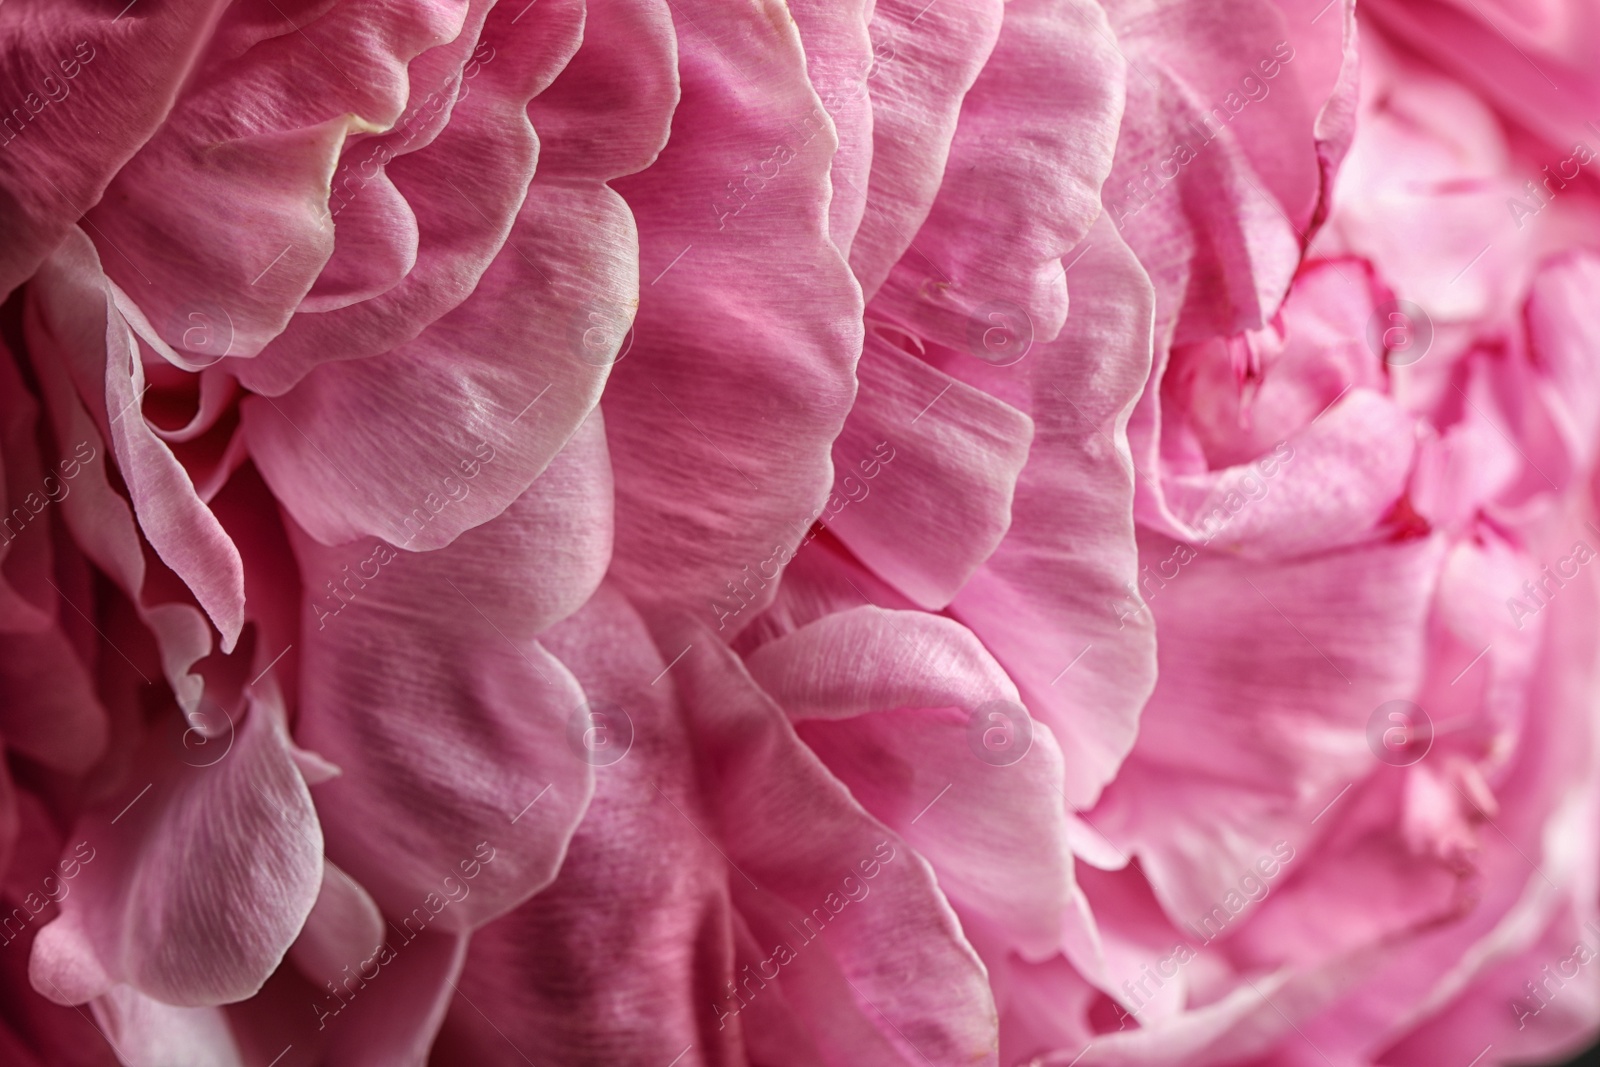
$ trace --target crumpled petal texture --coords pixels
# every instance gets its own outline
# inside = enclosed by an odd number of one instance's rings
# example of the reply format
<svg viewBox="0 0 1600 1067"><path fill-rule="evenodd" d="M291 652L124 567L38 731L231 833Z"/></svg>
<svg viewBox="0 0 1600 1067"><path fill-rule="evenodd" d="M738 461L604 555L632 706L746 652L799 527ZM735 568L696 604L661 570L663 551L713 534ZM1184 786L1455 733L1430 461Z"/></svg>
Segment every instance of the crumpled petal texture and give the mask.
<svg viewBox="0 0 1600 1067"><path fill-rule="evenodd" d="M1310 1067L1556 1065L1600 1037L1600 72L1600 19L1586 0L877 0L0 0L0 1063L31 1067Z"/></svg>

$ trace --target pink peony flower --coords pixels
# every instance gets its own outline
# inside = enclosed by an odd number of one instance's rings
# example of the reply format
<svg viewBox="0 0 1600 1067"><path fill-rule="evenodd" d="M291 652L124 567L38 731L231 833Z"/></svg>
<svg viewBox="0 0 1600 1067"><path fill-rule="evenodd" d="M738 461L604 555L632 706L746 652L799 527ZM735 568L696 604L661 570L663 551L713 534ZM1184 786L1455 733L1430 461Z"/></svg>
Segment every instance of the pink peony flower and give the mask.
<svg viewBox="0 0 1600 1067"><path fill-rule="evenodd" d="M22 1064L279 1067L492 1064L783 1065L1551 1063L1600 1030L1600 788L1596 464L1600 441L1600 229L1590 19L1574 6L1291 2L660 0L9 1L0 14L0 959L0 1060Z"/></svg>

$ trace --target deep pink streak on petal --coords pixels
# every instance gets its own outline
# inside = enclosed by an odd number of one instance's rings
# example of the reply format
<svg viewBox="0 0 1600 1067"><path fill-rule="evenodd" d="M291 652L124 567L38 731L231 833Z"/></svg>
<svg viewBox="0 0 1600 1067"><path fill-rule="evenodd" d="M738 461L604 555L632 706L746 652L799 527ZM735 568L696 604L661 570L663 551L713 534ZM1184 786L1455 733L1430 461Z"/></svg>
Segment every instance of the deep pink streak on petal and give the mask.
<svg viewBox="0 0 1600 1067"><path fill-rule="evenodd" d="M588 422L541 479L498 518L465 534L446 549L415 554L369 538L332 550L299 533L294 539L307 596L302 615L301 743L339 766L343 773L316 788L332 856L391 914L405 915L485 840L502 853L478 880L470 897L439 915L439 928L462 932L500 915L549 883L593 791L593 773L568 746L569 718L586 699L579 685L536 635L580 606L602 579L610 550L609 489L603 431L597 416ZM538 818L511 819L538 797Z"/></svg>
<svg viewBox="0 0 1600 1067"><path fill-rule="evenodd" d="M153 433L140 408L143 386L142 344L154 339L147 321L103 272L94 247L79 229L49 259L29 292L29 340L66 364L101 433L109 437L142 531L163 561L184 580L221 634L224 652L232 649L243 623L243 572L237 549L198 495L192 481L167 444Z"/></svg>
<svg viewBox="0 0 1600 1067"><path fill-rule="evenodd" d="M711 618L710 603L747 562L752 568L798 540L822 500L831 477L828 451L853 399L862 328L860 292L828 234L826 199L835 136L806 78L800 41L785 11L769 2L743 6L693 0L675 4L682 92L669 143L649 170L616 184L639 220L642 293L633 346L608 383L604 401L617 479L618 549L612 575L639 603L693 604ZM749 164L771 176L736 195L726 188Z"/></svg>
<svg viewBox="0 0 1600 1067"><path fill-rule="evenodd" d="M872 332L857 369L861 392L832 448L836 481L821 521L865 563L922 608L942 609L997 547L1010 524L1013 493L1033 435L1033 420L1003 401L949 375Z"/></svg>
<svg viewBox="0 0 1600 1067"><path fill-rule="evenodd" d="M167 114L220 5L216 0L179 0L155 6L137 17L118 18L104 4L53 0L8 1L0 15L0 52L8 57L0 67L0 94L12 123L0 135L0 214L8 235L0 254L0 298L26 279L102 193L124 163L155 132ZM12 107L31 117L18 137Z"/></svg>
<svg viewBox="0 0 1600 1067"><path fill-rule="evenodd" d="M419 234L416 264L403 280L376 297L333 310L297 315L261 357L238 368L241 380L255 392L278 397L324 363L359 360L406 345L465 301L495 263L520 245L513 234L541 153L541 139L526 114L529 101L547 88L571 59L581 40L585 9L579 0L559 0L532 6L522 17L507 3L489 9L480 39L493 50L493 58L479 63L475 79L463 78L468 57L459 53L463 74L425 92L399 130L386 143L396 152L422 141L424 146L394 157L384 172L413 210ZM341 177L329 210L366 192L347 182L348 172ZM460 94L445 126L434 135L432 118ZM358 178L371 157L375 166L383 157L359 153L355 164ZM538 253L525 250L520 255L538 264ZM472 17L481 17L484 9L474 6Z"/></svg>
<svg viewBox="0 0 1600 1067"><path fill-rule="evenodd" d="M849 252L849 262L869 300L914 241L914 237L932 207L944 172L963 99L993 51L1001 26L1003 5L993 0L945 0L931 5L918 0L877 0L869 27L879 59L869 86L873 129L872 170L866 194L868 206Z"/></svg>
<svg viewBox="0 0 1600 1067"><path fill-rule="evenodd" d="M1101 211L1100 188L1110 172L1123 106L1125 66L1100 6L1092 0L1010 0L995 49L963 101L940 191L916 238L872 300L869 315L896 322L928 341L954 348L971 347L975 322L980 335L998 301L1006 307L1003 320L1014 325L1018 312L1027 319L1029 336L1042 342L1055 338L1067 314L1068 286L1061 260L1079 242Z"/></svg>

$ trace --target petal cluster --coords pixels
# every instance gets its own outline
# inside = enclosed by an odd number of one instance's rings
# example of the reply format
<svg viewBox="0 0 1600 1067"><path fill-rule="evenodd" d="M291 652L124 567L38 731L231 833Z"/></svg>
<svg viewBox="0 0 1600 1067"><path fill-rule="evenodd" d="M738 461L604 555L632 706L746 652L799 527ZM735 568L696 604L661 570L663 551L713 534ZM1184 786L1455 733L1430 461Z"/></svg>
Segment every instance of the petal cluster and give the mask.
<svg viewBox="0 0 1600 1067"><path fill-rule="evenodd" d="M544 1064L955 1067L1410 1065L1553 1062L1600 1031L1600 388L1600 79L1589 61L1600 27L1582 3L1345 0L132 0L8 0L0 6L0 998L0 1060L29 1067L364 1067Z"/></svg>

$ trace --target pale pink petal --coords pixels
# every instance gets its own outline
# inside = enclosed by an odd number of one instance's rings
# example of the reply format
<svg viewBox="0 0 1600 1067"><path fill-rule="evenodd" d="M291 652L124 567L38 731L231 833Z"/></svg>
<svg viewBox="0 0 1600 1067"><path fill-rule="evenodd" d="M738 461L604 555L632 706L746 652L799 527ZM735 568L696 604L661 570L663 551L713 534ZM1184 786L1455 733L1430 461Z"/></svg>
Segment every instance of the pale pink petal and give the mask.
<svg viewBox="0 0 1600 1067"><path fill-rule="evenodd" d="M952 603L952 613L977 634L1017 683L1025 706L1053 732L1061 746L1066 769L1063 793L1074 808L1090 806L1133 744L1140 711L1156 678L1154 629L1129 595L1138 568L1130 506L1135 488L1126 435L1130 409L1148 371L1152 294L1141 267L1104 220L1092 232L1071 276L1081 298L1058 339L1036 347L1014 369L1026 369L1026 407L1034 422L1034 441L1016 487L1008 536ZM986 381L994 381L1012 368L984 368Z"/></svg>
<svg viewBox="0 0 1600 1067"><path fill-rule="evenodd" d="M783 994L828 1064L995 1064L995 1014L982 967L937 887L932 869L905 841L861 808L798 739L786 718L703 623L657 624L657 647L694 646L672 670L717 812L722 848L740 875L729 880L732 897L759 948L788 943L795 958L781 966ZM818 933L818 911L826 922Z"/></svg>
<svg viewBox="0 0 1600 1067"><path fill-rule="evenodd" d="M603 429L597 416L586 424L544 476L496 520L477 527L443 550L413 554L372 539L330 549L301 534L294 539L307 596L302 615L300 742L339 767L342 773L315 788L332 858L393 915L407 916L485 840L500 852L464 901L449 907L431 924L449 931L466 931L507 911L550 882L593 790L593 770L568 744L569 726L586 697L570 673L535 636L578 607L601 581L609 555L609 489Z"/></svg>
<svg viewBox="0 0 1600 1067"><path fill-rule="evenodd" d="M873 332L858 366L859 396L833 448L835 483L828 507L819 518L863 562L922 608L942 609L997 547L1010 524L1013 491L1033 434L1032 420L1006 403L952 377Z"/></svg>
<svg viewBox="0 0 1600 1067"><path fill-rule="evenodd" d="M494 1067L543 1063L602 1062L627 1067L660 1067L682 1052L678 1067L738 1061L737 1020L719 1028L713 1008L724 983L735 979L727 881L738 876L717 851L716 807L698 791L689 738L661 657L641 621L614 589L604 585L590 602L541 638L575 673L589 702L578 711L621 748L594 747L596 787L586 818L576 830L557 879L538 896L475 932L460 986L431 1063L471 1063Z"/></svg>
<svg viewBox="0 0 1600 1067"><path fill-rule="evenodd" d="M107 1041L115 1048L124 1067L245 1067L245 1063L228 1028L225 1012L215 1007L181 1007L161 1002L126 986L118 986L92 1003L94 1015Z"/></svg>
<svg viewBox="0 0 1600 1067"><path fill-rule="evenodd" d="M1031 339L1055 339L1067 314L1067 280L1060 260L1081 241L1101 211L1100 190L1110 171L1122 112L1125 66L1100 5L1092 0L1009 0L995 49L964 99L940 190L913 243L873 298L870 314L903 325L927 341L953 348L971 347L993 320L1015 326L1020 315Z"/></svg>
<svg viewBox="0 0 1600 1067"><path fill-rule="evenodd" d="M162 339L183 349L189 308L222 308L230 325L229 355L251 357L282 330L328 259L335 235L326 215L326 191L347 137L392 126L405 106L407 62L436 38L458 32L466 0L439 0L402 4L384 0L349 0L256 43L241 55L207 56L157 134L122 168L88 222L112 279L138 301ZM239 211L249 211L250 226L240 230Z"/></svg>
<svg viewBox="0 0 1600 1067"><path fill-rule="evenodd" d="M71 894L63 900L61 917L42 929L34 943L29 973L35 990L56 1003L75 1004L108 994L120 984L171 1005L208 1006L240 999L256 991L282 959L315 902L321 873L321 835L308 791L290 757L281 709L271 699L252 699L227 757L202 768L181 763L159 728L147 737L140 766L151 777L130 779L80 820L71 857L81 863Z"/></svg>
<svg viewBox="0 0 1600 1067"><path fill-rule="evenodd" d="M659 148L675 97L669 29L662 8L596 4L594 44L583 46L551 88L534 101L530 112L545 131L540 166L510 242L468 300L408 345L379 357L326 365L281 398L251 398L243 409L255 461L297 521L324 544L371 535L416 549L436 548L499 513L541 473L594 407L617 352L632 341L625 334L637 293L636 237L630 211L606 182L647 164ZM382 448L347 433L353 421L384 437ZM473 463L475 479L465 491L461 463ZM631 91L593 91L621 82ZM635 41L625 50L607 42ZM597 144L597 130L611 131Z"/></svg>
<svg viewBox="0 0 1600 1067"><path fill-rule="evenodd" d="M947 619L919 612L890 612L864 607L829 616L758 648L746 662L752 677L796 722L800 735L865 808L894 829L934 867L941 887L956 906L974 912L1003 931L1011 948L1035 959L1059 952L1073 884L1072 859L1067 842L1060 752L1047 727L1027 719L1014 685L970 631Z"/></svg>
<svg viewBox="0 0 1600 1067"><path fill-rule="evenodd" d="M639 603L708 604L747 563L753 567L799 539L825 496L831 475L828 451L853 399L862 328L860 292L828 234L827 193L835 136L805 76L805 59L794 25L772 0L740 7L696 0L672 6L679 34L681 97L669 144L648 171L616 183L639 221L642 294L632 347L607 384L604 402L617 479L617 552L612 574ZM753 153L777 173L742 200L723 189Z"/></svg>
<svg viewBox="0 0 1600 1067"><path fill-rule="evenodd" d="M508 257L537 264L542 257L530 249L516 255L522 239L514 233L541 153L541 141L526 113L529 101L549 86L574 54L583 33L584 9L578 0L540 3L520 16L511 4L499 4L489 11L480 38L491 46L494 59L479 63L479 75L469 83L454 77L418 101L431 115L446 107L454 94L464 94L432 141L415 151L404 152L412 135L429 133L425 119L405 128L391 143L361 154L355 170L359 178L368 159L379 165L414 211L419 234L416 264L400 283L371 299L334 310L297 315L269 349L237 370L252 391L281 396L319 364L371 357L411 342L446 314L459 307L496 261ZM366 192L342 178L331 211ZM468 57L453 49L451 56L464 65ZM472 17L482 17L484 8L476 6ZM534 287L531 277L518 283Z"/></svg>
<svg viewBox="0 0 1600 1067"><path fill-rule="evenodd" d="M1145 711L1138 743L1094 813L1095 824L1123 849L1138 856L1168 914L1187 920L1205 913L1235 888L1236 879L1279 840L1300 848L1317 831L1311 820L1346 785L1379 765L1366 737L1369 719L1382 703L1414 698L1423 680L1427 615L1444 547L1437 538L1375 546L1274 564L1248 562L1221 553L1203 552L1149 599L1160 632L1160 678ZM1165 558L1172 544L1154 535L1146 543L1146 558Z"/></svg>
<svg viewBox="0 0 1600 1067"><path fill-rule="evenodd" d="M25 280L103 193L118 171L155 132L166 117L221 4L214 0L175 0L131 16L85 0L23 0L7 3L0 18L0 96L7 110L0 122L0 214L8 237L0 251L0 298Z"/></svg>
<svg viewBox="0 0 1600 1067"><path fill-rule="evenodd" d="M167 445L150 428L139 407L144 383L140 346L150 327L103 272L94 247L80 229L74 232L52 256L29 291L29 342L68 366L78 390L102 434L110 438L141 529L163 561L184 580L221 633L223 651L231 651L243 622L243 572L237 550L195 491L194 485Z"/></svg>
<svg viewBox="0 0 1600 1067"><path fill-rule="evenodd" d="M873 131L872 164L866 212L850 249L850 264L869 300L910 246L935 201L956 130L963 99L994 50L1001 26L1003 5L993 0L963 0L926 4L918 0L876 0L869 26L878 60L870 86Z"/></svg>
<svg viewBox="0 0 1600 1067"><path fill-rule="evenodd" d="M799 28L806 55L807 74L835 128L839 146L831 165L830 238L847 257L865 210L873 153L873 117L868 82L879 73L878 63L893 56L893 49L871 38L868 25L876 0L852 0L844 5L826 0L793 0L788 7ZM751 171L748 165L738 178L742 182Z"/></svg>
<svg viewBox="0 0 1600 1067"><path fill-rule="evenodd" d="M383 916L366 890L330 861L325 860L320 888L316 901L289 953L289 958L302 973L314 983L340 977L346 968L358 971L361 965L376 955L387 936Z"/></svg>

